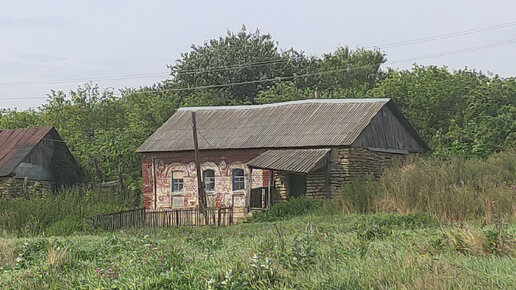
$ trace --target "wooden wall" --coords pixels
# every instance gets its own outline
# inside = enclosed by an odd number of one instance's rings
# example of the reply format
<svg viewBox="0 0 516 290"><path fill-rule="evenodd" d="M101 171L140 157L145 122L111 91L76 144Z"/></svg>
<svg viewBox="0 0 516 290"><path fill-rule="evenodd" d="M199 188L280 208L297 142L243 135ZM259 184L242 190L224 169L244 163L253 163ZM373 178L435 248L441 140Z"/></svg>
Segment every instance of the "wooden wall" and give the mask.
<svg viewBox="0 0 516 290"><path fill-rule="evenodd" d="M18 166L15 170L15 177L21 179L28 178L35 181L43 181L55 183L56 185L73 184L80 181L81 173L80 168L65 144L56 132L53 130L38 143L31 152Z"/></svg>
<svg viewBox="0 0 516 290"><path fill-rule="evenodd" d="M426 150L422 143L414 137L404 123L398 119L391 109L385 106L379 112L372 120L368 126L364 129L352 146L353 147L387 149L404 150L413 153L421 153Z"/></svg>

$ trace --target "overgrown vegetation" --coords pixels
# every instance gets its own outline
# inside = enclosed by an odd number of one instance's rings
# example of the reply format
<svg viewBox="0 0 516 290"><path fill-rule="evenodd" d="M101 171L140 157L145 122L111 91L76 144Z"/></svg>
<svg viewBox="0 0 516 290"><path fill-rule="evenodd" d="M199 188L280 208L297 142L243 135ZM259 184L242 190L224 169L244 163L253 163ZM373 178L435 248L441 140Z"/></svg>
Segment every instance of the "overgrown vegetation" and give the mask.
<svg viewBox="0 0 516 290"><path fill-rule="evenodd" d="M31 236L41 235L45 236L68 235L80 232L92 232L92 226L89 219L94 215L122 210L140 206L141 198L138 193L123 192L115 190L89 189L76 188L64 188L57 193L48 193L42 194L34 193L26 198L0 198L0 228L4 235Z"/></svg>
<svg viewBox="0 0 516 290"><path fill-rule="evenodd" d="M423 214L447 221L480 220L489 223L497 219L516 220L516 151L514 149L492 155L485 160L474 158L452 157L446 158L434 157L420 158L414 162L410 162L386 171L379 180L358 180L346 186L342 193L342 202L345 212L358 213L365 213L392 212L406 214Z"/></svg>
<svg viewBox="0 0 516 290"><path fill-rule="evenodd" d="M268 222L282 220L287 220L297 216L308 215L324 215L341 212L340 211L339 205L331 201L325 200L310 199L303 197L295 197L297 198L292 198L287 202L274 204L270 210L265 211L255 212L251 217L246 220L246 222Z"/></svg>
<svg viewBox="0 0 516 290"><path fill-rule="evenodd" d="M383 215L353 215L334 214L325 216L309 215L294 217L287 221L249 223L223 228L141 229L96 235L54 238L0 239L0 288L51 288L68 289L72 288L219 289L267 289L271 288L312 289L406 288L414 289L471 288L511 288L516 282L513 270L516 266L514 225L495 225L437 224L425 216Z"/></svg>

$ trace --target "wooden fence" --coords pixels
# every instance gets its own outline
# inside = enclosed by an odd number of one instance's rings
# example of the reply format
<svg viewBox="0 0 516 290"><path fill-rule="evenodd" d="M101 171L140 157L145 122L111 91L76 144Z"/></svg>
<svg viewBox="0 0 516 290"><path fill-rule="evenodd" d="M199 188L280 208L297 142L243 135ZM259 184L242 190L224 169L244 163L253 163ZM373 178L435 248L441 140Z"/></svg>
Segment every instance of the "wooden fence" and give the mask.
<svg viewBox="0 0 516 290"><path fill-rule="evenodd" d="M92 218L93 226L97 228L101 228L109 230L116 230L124 228L139 227L169 227L192 226L202 226L207 225L218 226L233 225L233 207L226 208L207 208L204 215L197 209L179 209L156 211L148 211L143 208L139 209L122 211L114 213L96 216Z"/></svg>

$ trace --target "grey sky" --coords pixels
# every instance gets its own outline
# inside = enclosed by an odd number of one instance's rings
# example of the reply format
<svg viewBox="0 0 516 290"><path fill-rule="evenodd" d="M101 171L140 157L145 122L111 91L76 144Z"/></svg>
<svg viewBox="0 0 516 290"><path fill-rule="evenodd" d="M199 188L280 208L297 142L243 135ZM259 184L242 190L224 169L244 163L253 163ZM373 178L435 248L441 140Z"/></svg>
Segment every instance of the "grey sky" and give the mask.
<svg viewBox="0 0 516 290"><path fill-rule="evenodd" d="M443 0L421 1L408 0L404 1L307 1L303 0L291 1L142 1L14 1L0 0L0 107L24 109L41 105L51 89L68 91L89 80L97 80L101 87L137 87L154 83L167 77L167 64L171 64L193 45L224 34L227 30L238 31L244 23L251 31L259 27L263 33L271 33L281 48L293 47L310 55L319 55L333 51L339 46L366 47L467 30L516 21L516 1ZM386 65L406 69L414 62L427 65L446 65L451 68L470 68L497 73L503 76L516 76L516 43L445 56ZM418 44L385 49L389 62L516 39L516 25L508 27ZM140 75L119 80L106 80L129 75Z"/></svg>

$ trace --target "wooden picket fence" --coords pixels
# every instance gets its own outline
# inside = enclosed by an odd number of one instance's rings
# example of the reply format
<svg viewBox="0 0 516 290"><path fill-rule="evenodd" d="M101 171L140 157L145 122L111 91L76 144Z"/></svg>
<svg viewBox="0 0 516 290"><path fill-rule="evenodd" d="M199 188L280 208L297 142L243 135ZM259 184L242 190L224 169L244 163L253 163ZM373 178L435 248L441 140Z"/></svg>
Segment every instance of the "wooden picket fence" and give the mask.
<svg viewBox="0 0 516 290"><path fill-rule="evenodd" d="M94 227L109 230L118 230L124 228L153 227L169 227L192 226L203 226L207 225L216 226L224 226L233 224L233 207L225 208L207 208L204 214L200 213L199 209L178 209L155 211L148 211L143 208L139 209L121 211L119 212L95 216L92 220Z"/></svg>

